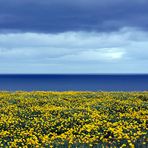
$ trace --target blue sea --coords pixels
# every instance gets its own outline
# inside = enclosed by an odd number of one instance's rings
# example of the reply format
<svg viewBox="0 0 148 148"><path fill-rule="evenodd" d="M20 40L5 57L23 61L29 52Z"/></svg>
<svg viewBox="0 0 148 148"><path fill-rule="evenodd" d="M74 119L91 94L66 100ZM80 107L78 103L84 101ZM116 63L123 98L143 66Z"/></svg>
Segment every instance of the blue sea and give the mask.
<svg viewBox="0 0 148 148"><path fill-rule="evenodd" d="M112 74L103 75L91 74L93 75L85 74L52 74L48 75L38 74L12 74L6 75L2 74L4 75L0 75L0 90L7 91L16 91L20 90L25 91L71 91L69 90L76 91L148 91L148 76L147 74L143 74L139 75L137 74L133 74L127 75L129 74L124 74L116 75L118 74L110 75Z"/></svg>

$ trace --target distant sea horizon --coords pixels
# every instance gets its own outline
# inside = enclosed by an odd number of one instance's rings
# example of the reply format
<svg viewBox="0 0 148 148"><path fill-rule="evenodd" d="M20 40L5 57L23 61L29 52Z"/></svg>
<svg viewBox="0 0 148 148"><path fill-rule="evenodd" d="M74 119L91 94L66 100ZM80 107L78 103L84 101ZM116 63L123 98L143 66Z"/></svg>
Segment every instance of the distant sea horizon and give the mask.
<svg viewBox="0 0 148 148"><path fill-rule="evenodd" d="M0 91L148 91L148 74L128 73L115 73L107 74L109 73L101 74L95 74L97 73L91 74L87 73L83 74L81 73L79 74L0 74Z"/></svg>

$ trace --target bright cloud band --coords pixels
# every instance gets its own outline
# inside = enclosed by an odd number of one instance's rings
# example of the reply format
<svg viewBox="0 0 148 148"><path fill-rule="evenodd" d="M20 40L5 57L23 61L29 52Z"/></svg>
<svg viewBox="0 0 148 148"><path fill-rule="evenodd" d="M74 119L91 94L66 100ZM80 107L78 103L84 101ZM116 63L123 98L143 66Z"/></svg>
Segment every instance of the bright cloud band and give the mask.
<svg viewBox="0 0 148 148"><path fill-rule="evenodd" d="M109 72L113 73L122 72L138 72L140 68L142 73L147 72L145 62L146 60L148 63L148 33L143 31L131 28L124 28L118 31L109 33L85 32L68 32L55 34L27 33L16 33L0 34L0 73L13 73L13 71L20 73L28 73L32 72L41 73L67 73L71 70L71 73L84 73L82 72L91 73L99 73L100 71L103 73ZM19 68L16 71L16 67L21 67ZM30 67L30 69L27 68ZM109 68L112 67L112 69Z"/></svg>

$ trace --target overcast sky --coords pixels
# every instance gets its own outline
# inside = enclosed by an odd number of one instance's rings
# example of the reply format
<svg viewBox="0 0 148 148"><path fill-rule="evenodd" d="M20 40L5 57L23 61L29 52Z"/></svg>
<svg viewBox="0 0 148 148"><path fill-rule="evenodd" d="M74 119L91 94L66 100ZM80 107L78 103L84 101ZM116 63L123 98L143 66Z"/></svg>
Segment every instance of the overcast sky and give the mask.
<svg viewBox="0 0 148 148"><path fill-rule="evenodd" d="M148 5L148 0L73 0L75 1L67 0L0 0L0 73L54 73L148 73Z"/></svg>

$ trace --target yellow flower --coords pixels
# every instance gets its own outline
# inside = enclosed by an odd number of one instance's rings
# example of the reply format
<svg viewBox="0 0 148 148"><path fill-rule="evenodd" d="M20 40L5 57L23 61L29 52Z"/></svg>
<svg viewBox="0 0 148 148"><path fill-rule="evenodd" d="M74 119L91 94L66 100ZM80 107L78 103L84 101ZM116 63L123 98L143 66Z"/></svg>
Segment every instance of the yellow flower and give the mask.
<svg viewBox="0 0 148 148"><path fill-rule="evenodd" d="M128 144L124 144L120 147L134 147L135 141L143 141L139 143L141 146L147 142L146 134L147 128L146 124L147 122L147 114L146 101L143 101L143 96L148 96L148 92L78 92L47 92L43 91L39 92L27 92L20 91L16 92L0 92L0 126L2 130L0 132L0 136L2 140L0 140L0 148L7 144L11 147L20 147L18 146L27 147L32 145L35 147L39 147L48 146L52 147L52 144L61 145L69 142L69 146L76 143L85 144L90 147L94 144L98 144L102 143L111 144L111 143L118 144L123 141L127 140Z"/></svg>
<svg viewBox="0 0 148 148"><path fill-rule="evenodd" d="M128 145L124 144L119 148L123 148L128 147L126 146Z"/></svg>

